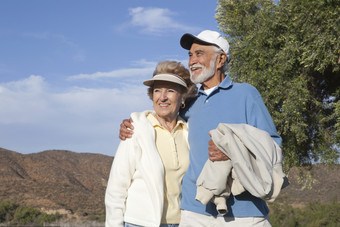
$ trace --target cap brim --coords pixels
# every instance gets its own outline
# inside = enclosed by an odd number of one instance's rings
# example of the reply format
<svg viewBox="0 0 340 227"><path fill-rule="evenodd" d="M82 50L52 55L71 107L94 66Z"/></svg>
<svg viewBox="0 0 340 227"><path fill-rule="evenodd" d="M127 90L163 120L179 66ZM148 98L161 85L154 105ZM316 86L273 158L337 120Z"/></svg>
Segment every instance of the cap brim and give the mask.
<svg viewBox="0 0 340 227"><path fill-rule="evenodd" d="M189 50L190 50L191 46L193 42L196 37L191 34L187 33L183 35L180 40L180 44L182 47L183 48Z"/></svg>
<svg viewBox="0 0 340 227"><path fill-rule="evenodd" d="M210 43L202 40L191 34L187 33L183 35L180 40L180 44L182 47L183 48L187 50L190 50L192 45L194 42L197 43L204 45L211 45L216 46L216 44Z"/></svg>

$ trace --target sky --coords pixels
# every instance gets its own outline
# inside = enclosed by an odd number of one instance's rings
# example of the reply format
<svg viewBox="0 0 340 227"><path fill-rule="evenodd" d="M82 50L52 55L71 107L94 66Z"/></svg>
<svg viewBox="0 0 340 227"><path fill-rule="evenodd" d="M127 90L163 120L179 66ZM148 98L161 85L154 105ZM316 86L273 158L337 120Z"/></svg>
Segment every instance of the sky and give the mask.
<svg viewBox="0 0 340 227"><path fill-rule="evenodd" d="M60 149L83 153L99 153L113 157L120 141L118 137L120 123L134 112L152 109L152 102L146 95L147 88L141 82L152 77L157 62L167 60L175 60L187 65L188 51L180 48L179 41L183 33L191 33L196 35L201 31L206 29L218 31L218 25L214 17L217 1L209 0L129 0L125 1L111 0L32 0L28 1L10 0L0 0L0 147L24 154L40 152L45 150Z"/></svg>

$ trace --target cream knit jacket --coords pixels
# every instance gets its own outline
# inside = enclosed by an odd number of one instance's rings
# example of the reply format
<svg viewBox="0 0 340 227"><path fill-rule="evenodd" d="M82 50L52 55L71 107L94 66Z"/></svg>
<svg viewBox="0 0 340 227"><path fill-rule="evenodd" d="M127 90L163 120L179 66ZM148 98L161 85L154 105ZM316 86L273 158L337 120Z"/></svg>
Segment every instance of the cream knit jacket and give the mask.
<svg viewBox="0 0 340 227"><path fill-rule="evenodd" d="M144 226L159 227L163 210L164 190L164 168L155 144L155 130L145 115L153 111L146 111L139 113L132 113L131 117L133 121L134 129L134 133L132 138L121 142L116 153L112 166L105 195L106 215L105 227L116 227L123 226L123 222L128 222Z"/></svg>

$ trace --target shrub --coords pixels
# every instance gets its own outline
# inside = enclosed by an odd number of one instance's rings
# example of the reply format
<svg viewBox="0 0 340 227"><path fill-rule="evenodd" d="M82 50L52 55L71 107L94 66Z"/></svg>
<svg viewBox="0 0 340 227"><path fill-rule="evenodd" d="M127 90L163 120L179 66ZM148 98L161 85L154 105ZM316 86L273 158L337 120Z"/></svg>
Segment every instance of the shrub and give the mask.
<svg viewBox="0 0 340 227"><path fill-rule="evenodd" d="M53 215L50 215L45 213L41 213L36 220L36 223L40 225L43 225L45 223L50 223L55 221L61 218L62 216L61 214L57 213Z"/></svg>
<svg viewBox="0 0 340 227"><path fill-rule="evenodd" d="M303 208L294 208L287 204L276 204L270 205L270 213L269 217L273 227L280 226L290 227L291 226L307 226L311 227L328 226L340 227L340 203L334 201L329 203L323 204L317 201L312 201Z"/></svg>
<svg viewBox="0 0 340 227"><path fill-rule="evenodd" d="M25 207L18 207L15 211L14 216L14 220L13 218L14 223L17 223L24 224L33 222L38 216L40 213L41 212L37 209Z"/></svg>
<svg viewBox="0 0 340 227"><path fill-rule="evenodd" d="M4 201L0 203L0 223L7 222L13 217L13 214L15 210L17 207L15 204L8 201Z"/></svg>
<svg viewBox="0 0 340 227"><path fill-rule="evenodd" d="M12 224L10 225L27 224L32 224L42 226L46 223L50 223L55 221L61 218L61 215L58 213L51 215L41 212L38 209L21 206L19 206L13 203L6 201L4 201L0 203L0 223L2 223L6 222Z"/></svg>

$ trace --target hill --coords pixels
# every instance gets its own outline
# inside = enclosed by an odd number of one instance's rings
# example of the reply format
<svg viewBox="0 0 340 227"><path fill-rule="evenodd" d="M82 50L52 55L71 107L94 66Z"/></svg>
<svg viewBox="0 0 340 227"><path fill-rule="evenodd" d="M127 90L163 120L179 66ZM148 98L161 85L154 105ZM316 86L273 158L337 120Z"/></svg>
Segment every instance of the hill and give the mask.
<svg viewBox="0 0 340 227"><path fill-rule="evenodd" d="M281 190L280 194L274 203L285 203L289 204L294 207L302 207L312 201L318 201L321 203L326 203L334 201L340 202L340 164L328 164L330 165L322 164L318 164L316 165L306 166L297 168L295 167L291 169L287 175L290 182L290 184L286 189Z"/></svg>
<svg viewBox="0 0 340 227"><path fill-rule="evenodd" d="M107 181L113 158L111 157L99 154L78 153L62 150L50 150L39 153L29 154L22 154L4 149L0 148L0 201L8 200L17 204L42 209L48 212L58 211L62 213L75 214L83 216L104 214L104 197Z"/></svg>
<svg viewBox="0 0 340 227"><path fill-rule="evenodd" d="M104 196L110 170L113 159L112 157L99 154L78 153L62 150L50 150L38 153L30 154L22 154L12 151L0 148L0 202L6 200L22 205L40 209L49 212L53 212L57 211L72 216L76 216L80 219L88 219L105 215ZM312 200L320 201L322 203L340 199L340 165L320 165L322 164L296 168L292 168L288 174L290 185L286 188L282 190L275 203L287 203L296 207L302 207Z"/></svg>

